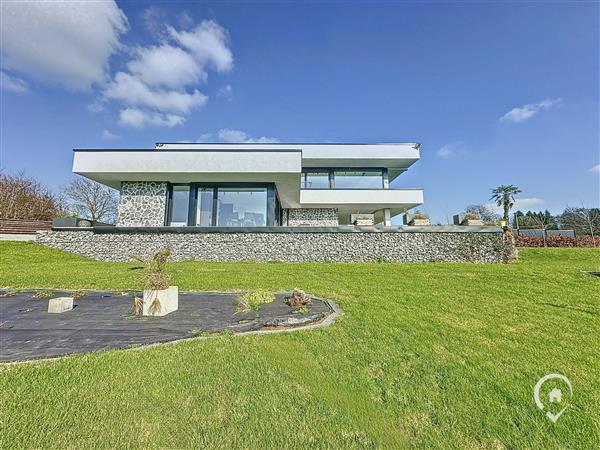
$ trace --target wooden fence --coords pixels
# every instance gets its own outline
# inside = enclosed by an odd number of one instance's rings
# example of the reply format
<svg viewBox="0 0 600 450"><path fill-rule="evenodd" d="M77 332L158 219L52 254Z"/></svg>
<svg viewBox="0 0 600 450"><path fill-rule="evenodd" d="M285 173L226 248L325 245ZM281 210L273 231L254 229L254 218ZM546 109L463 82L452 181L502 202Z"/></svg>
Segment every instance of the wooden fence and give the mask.
<svg viewBox="0 0 600 450"><path fill-rule="evenodd" d="M52 226L52 221L33 220L7 219L0 218L0 234L34 234L40 230L49 230Z"/></svg>

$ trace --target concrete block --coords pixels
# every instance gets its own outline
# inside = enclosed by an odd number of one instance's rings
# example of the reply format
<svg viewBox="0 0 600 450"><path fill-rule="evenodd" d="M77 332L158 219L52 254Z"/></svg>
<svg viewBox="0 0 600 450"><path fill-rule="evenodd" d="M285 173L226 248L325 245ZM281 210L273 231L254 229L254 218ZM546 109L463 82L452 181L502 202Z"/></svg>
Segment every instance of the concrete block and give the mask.
<svg viewBox="0 0 600 450"><path fill-rule="evenodd" d="M351 223L357 226L370 226L374 225L374 214L351 214Z"/></svg>
<svg viewBox="0 0 600 450"><path fill-rule="evenodd" d="M143 295L143 316L163 316L177 310L178 308L178 286L170 286L166 289L162 290L144 290ZM153 307L153 304L157 298L159 304Z"/></svg>
<svg viewBox="0 0 600 450"><path fill-rule="evenodd" d="M73 297L60 297L54 298L49 300L48 309L48 313L61 313L69 311L73 309Z"/></svg>

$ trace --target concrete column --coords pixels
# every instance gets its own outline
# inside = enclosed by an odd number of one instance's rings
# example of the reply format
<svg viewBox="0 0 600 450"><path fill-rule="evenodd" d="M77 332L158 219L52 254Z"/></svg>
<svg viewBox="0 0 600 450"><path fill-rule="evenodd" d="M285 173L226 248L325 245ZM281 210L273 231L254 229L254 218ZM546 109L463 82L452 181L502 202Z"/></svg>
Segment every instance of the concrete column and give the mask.
<svg viewBox="0 0 600 450"><path fill-rule="evenodd" d="M391 216L390 209L388 208L386 208L383 210L384 214L384 226L388 227L392 225L391 220Z"/></svg>

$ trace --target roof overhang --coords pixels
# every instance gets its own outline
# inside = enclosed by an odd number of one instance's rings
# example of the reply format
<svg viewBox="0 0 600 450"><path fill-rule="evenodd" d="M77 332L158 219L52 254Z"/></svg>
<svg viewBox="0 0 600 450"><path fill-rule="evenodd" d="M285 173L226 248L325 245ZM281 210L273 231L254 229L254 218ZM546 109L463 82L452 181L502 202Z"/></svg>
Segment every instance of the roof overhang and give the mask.
<svg viewBox="0 0 600 450"><path fill-rule="evenodd" d="M375 214L377 222L383 220L382 209L390 209L391 215L394 216L422 204L424 200L423 189L310 189L301 190L300 200L303 208L337 208L340 218L340 223L349 223L351 213L366 213Z"/></svg>
<svg viewBox="0 0 600 450"><path fill-rule="evenodd" d="M75 151L73 166L73 172L119 190L122 181L163 181L173 183L203 182L240 183L251 182L272 183L276 185L281 202L284 207L299 207L300 193L301 151L289 149L275 152L256 151L218 151L190 152L182 151L174 152L117 150Z"/></svg>

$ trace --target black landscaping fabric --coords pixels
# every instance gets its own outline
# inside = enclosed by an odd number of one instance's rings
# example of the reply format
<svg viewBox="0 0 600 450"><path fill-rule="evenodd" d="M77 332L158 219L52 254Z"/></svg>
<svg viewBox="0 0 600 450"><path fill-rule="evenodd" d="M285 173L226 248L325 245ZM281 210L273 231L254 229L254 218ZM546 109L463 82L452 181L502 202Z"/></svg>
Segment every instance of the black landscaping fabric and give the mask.
<svg viewBox="0 0 600 450"><path fill-rule="evenodd" d="M77 353L83 353L100 350L126 348L170 341L229 330L235 332L245 332L270 327L292 327L317 322L332 312L330 306L320 299L312 298L307 311L295 312L285 303L285 293L278 293L274 302L262 305L258 311L237 312L238 293L192 292L179 294L178 310L165 316L157 317L134 316L130 313L133 297L141 293L119 293L95 291L86 291L84 296L75 298L73 310L59 314L47 314L49 299L62 296L72 296L72 292L53 291L51 296L38 298L35 291L11 293L0 292L0 363L48 358Z"/></svg>

